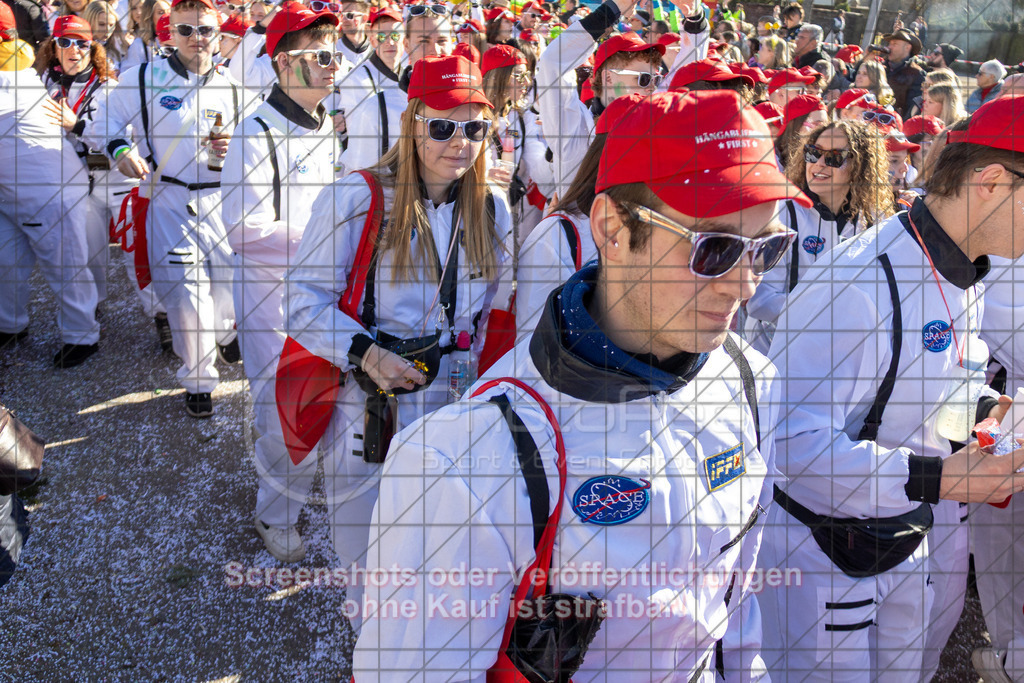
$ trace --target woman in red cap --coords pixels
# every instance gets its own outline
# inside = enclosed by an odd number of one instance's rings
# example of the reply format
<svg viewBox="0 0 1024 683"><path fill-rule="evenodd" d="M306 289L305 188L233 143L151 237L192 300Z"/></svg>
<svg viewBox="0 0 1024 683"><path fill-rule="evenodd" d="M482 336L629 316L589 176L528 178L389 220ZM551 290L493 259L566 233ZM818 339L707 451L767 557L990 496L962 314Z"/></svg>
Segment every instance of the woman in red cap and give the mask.
<svg viewBox="0 0 1024 683"><path fill-rule="evenodd" d="M96 283L99 303L106 299L107 279L106 274L109 241L108 224L111 212L120 207L120 199L108 196L108 192L130 191L125 178L118 173L110 177L110 165L99 144L93 149L81 138L96 109L96 98L100 97L104 88L117 84L103 45L93 39L90 23L74 14L57 17L53 29L53 36L42 43L37 54L36 67L52 100L43 104L51 118L62 127L83 163L82 175L88 174L88 180L80 181L91 187L85 226L90 270Z"/></svg>
<svg viewBox="0 0 1024 683"><path fill-rule="evenodd" d="M814 202L809 209L788 200L782 205L780 222L799 233L792 248L775 269L766 274L755 294L747 303L748 321L746 326L748 339L755 348L767 354L777 320L785 305L788 295L801 279L805 271L833 247L894 214L894 195L885 190L890 187L888 156L880 137L862 122L838 121L818 128L803 139L802 154L792 154L786 176Z"/></svg>
<svg viewBox="0 0 1024 683"><path fill-rule="evenodd" d="M502 43L512 37L514 17L506 8L495 7L485 13L486 23L486 27L485 34L488 47Z"/></svg>
<svg viewBox="0 0 1024 683"><path fill-rule="evenodd" d="M285 302L287 332L308 351L353 374L341 389L329 426L320 443L326 449L325 477L334 547L344 567L362 562L382 464L393 432L453 400L451 395L468 387L461 361L469 361L483 342L484 322L507 257L503 242L511 231L509 210L501 194L490 194L486 180L486 152L491 130L491 104L484 95L479 68L461 56L424 57L413 65L399 140L367 174L351 173L323 190L317 198L293 267L287 278L289 289ZM378 240L362 238L374 215L383 216ZM338 308L341 294L352 299L348 315ZM355 601L358 586L351 589L348 598ZM366 287L361 297L356 291L360 283ZM362 272L357 284L352 271Z"/></svg>
<svg viewBox="0 0 1024 683"><path fill-rule="evenodd" d="M776 159L781 171L788 166L794 154L798 154L803 138L816 128L828 122L827 109L822 101L818 96L802 94L792 97L784 109L784 114L781 124L781 132L775 140Z"/></svg>
<svg viewBox="0 0 1024 683"><path fill-rule="evenodd" d="M914 168L918 170L917 184L923 187L926 178L924 172L926 159L936 139L942 132L945 126L942 120L934 116L920 115L906 119L902 131L910 142L920 145L920 149L911 153L911 162Z"/></svg>
<svg viewBox="0 0 1024 683"><path fill-rule="evenodd" d="M458 43L466 43L476 48L481 55L487 50L487 41L485 35L485 28L480 22L474 19L469 19L459 26L456 32L456 38Z"/></svg>
<svg viewBox="0 0 1024 683"><path fill-rule="evenodd" d="M511 45L497 45L483 54L481 69L485 94L495 107L495 126L489 147L491 166L488 177L508 189L510 203L518 213L519 240L521 241L540 220L544 202L540 200L540 206L531 205L526 196L528 190L539 179L550 195L552 176L551 168L545 157L547 147L537 122L537 116L530 108L529 96L531 80L525 56Z"/></svg>

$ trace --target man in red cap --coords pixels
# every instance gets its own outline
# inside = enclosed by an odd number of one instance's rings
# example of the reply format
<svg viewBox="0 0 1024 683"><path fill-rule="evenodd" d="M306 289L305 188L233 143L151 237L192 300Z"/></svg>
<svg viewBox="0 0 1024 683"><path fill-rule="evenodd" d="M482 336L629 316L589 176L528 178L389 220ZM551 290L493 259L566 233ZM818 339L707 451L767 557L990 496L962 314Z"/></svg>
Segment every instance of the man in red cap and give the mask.
<svg viewBox="0 0 1024 683"><path fill-rule="evenodd" d="M646 683L655 680L712 680L716 668L736 680L754 680L762 674L760 618L752 585L765 510L770 506L777 394L772 367L756 351L744 355L729 328L740 306L793 240L774 217L779 199L810 203L776 168L770 135L761 117L731 91L657 93L630 109L610 132L600 162L590 227L601 257L551 293L534 333L488 371L489 377L512 379L477 384L473 395L432 414L396 436L383 472L367 570L396 566L413 572L366 588L368 602L382 607L365 621L354 655L355 680L409 681L425 670L469 680L512 680L511 659L498 656L521 570L530 566L547 538L555 548L548 577L550 593L602 599L607 613L577 672L545 668L543 678ZM417 618L387 619L389 605L409 604ZM445 579L452 566L482 579L476 582ZM538 530L553 529L537 543ZM470 604L495 607L464 611ZM439 612L439 601L456 608Z"/></svg>
<svg viewBox="0 0 1024 683"><path fill-rule="evenodd" d="M523 31L537 29L545 11L538 2L531 1L523 5L521 9L520 17L514 32L517 34Z"/></svg>
<svg viewBox="0 0 1024 683"><path fill-rule="evenodd" d="M782 379L782 404L776 436L778 470L785 476L778 484L762 547L763 566L785 566L801 572L802 582L768 587L759 597L766 627L763 653L774 680L930 680L963 606L970 545L961 502L998 502L1024 488L1024 448L1005 455L987 455L970 435L975 424L988 415L1001 420L1010 398L980 397L989 352L977 335L983 329L980 281L990 271L989 255L1018 259L1024 252L1024 167L1020 162L1024 135L1024 104L1018 99L980 109L964 129L952 133L926 185L927 197L916 199L908 212L900 213L832 251L826 265L806 273L781 315L770 353ZM971 398L961 398L952 389L960 386Z"/></svg>
<svg viewBox="0 0 1024 683"><path fill-rule="evenodd" d="M283 344L284 318L282 308L285 270L293 263L315 199L323 187L332 183L339 150L332 120L321 102L334 91L334 81L342 59L336 49L339 19L333 12L314 12L296 4L275 14L267 32L267 50L279 79L264 102L238 125L224 165L223 219L235 258L234 292L241 349L254 406L255 423L259 436L255 443L256 468L259 475L255 521L256 530L271 555L283 562L301 561L306 549L295 526L317 466L315 457L293 466L286 449L274 398L274 379Z"/></svg>
<svg viewBox="0 0 1024 683"><path fill-rule="evenodd" d="M391 147L400 133L400 119L407 106L407 97L399 86L400 65L403 55L403 24L401 15L394 9L374 10L370 17L369 40L373 48L369 57L352 70L339 84L333 97L331 109L344 112L345 126L345 150L342 156L342 165L349 171L373 166Z"/></svg>
<svg viewBox="0 0 1024 683"><path fill-rule="evenodd" d="M220 379L214 360L237 364L241 358L236 336L232 286L234 263L221 216L220 168L234 126L244 117L242 88L214 69L213 59L218 43L220 17L211 0L174 0L169 15L176 52L166 59L130 68L121 74L121 85L111 91L104 107L93 117L108 154L124 175L142 180L139 195L150 199L146 221L144 244L148 244L148 264L156 294L166 308L173 335L173 349L183 362L177 374L185 393L186 413L195 418L213 415L211 393Z"/></svg>
<svg viewBox="0 0 1024 683"><path fill-rule="evenodd" d="M806 86L816 81L816 75L806 75L795 69L790 68L776 71L769 81L768 88L769 100L784 110L791 98L803 94Z"/></svg>
<svg viewBox="0 0 1024 683"><path fill-rule="evenodd" d="M665 46L645 43L636 33L614 35L602 43L598 42L622 17L633 9L636 0L607 0L593 12L565 30L551 43L538 60L536 80L538 93L538 103L546 141L554 153L554 166L557 191L561 194L570 184L591 141L595 119L612 99L638 92L653 93L662 80L659 67L665 52ZM707 41L700 41L700 49L695 52L692 47L708 32L708 24L702 11L684 21L685 56L676 60L676 66L703 57ZM593 73L589 80L595 96L590 108L584 105L577 95L576 71L593 54Z"/></svg>
<svg viewBox="0 0 1024 683"><path fill-rule="evenodd" d="M97 352L100 329L95 318L98 296L96 284L88 266L88 250L85 238L88 182L74 148L40 105L50 98L32 66L33 52L28 44L18 39L14 14L6 4L0 3L0 129L6 132L0 136L0 214L0 272L0 349L7 349L29 334L30 277L36 261L45 280L59 301L58 324L63 345L52 361L60 369L80 364Z"/></svg>

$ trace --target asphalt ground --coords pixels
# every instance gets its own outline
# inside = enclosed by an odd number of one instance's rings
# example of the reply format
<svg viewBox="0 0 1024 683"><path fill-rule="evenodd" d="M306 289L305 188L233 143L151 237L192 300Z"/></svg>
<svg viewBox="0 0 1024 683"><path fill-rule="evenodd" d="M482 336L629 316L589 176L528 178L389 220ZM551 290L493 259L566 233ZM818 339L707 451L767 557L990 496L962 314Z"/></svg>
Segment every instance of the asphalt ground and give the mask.
<svg viewBox="0 0 1024 683"><path fill-rule="evenodd" d="M32 533L12 581L0 591L0 681L348 681L353 637L342 611L343 589L326 581L298 589L272 569L281 566L266 552L252 528L256 476L253 463L250 402L241 366L220 366L222 383L214 394L216 414L206 421L185 416L183 392L175 383L176 357L160 351L152 321L144 315L120 264L110 270L110 297L102 304L100 352L78 368L57 371L50 362L60 345L54 296L35 273L29 338L0 354L0 401L47 440L44 482L29 497ZM988 642L975 593L945 653L937 682L978 681L970 662L972 648ZM336 563L327 537L322 488L318 481L299 523L309 549L302 568L331 568ZM256 567L247 584L241 572Z"/></svg>

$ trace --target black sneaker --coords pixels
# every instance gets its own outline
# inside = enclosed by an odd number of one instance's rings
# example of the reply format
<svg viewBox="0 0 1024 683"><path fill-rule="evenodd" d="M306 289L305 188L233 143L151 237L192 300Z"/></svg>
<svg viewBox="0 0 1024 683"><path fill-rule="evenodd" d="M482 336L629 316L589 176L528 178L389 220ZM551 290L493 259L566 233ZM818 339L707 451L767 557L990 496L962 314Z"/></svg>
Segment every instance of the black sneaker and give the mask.
<svg viewBox="0 0 1024 683"><path fill-rule="evenodd" d="M65 344L62 348L55 356L53 360L55 367L63 369L78 366L98 351L98 344L85 345Z"/></svg>
<svg viewBox="0 0 1024 683"><path fill-rule="evenodd" d="M221 361L227 364L238 364L241 360L240 350L237 335L232 341L225 345L217 344L218 356Z"/></svg>
<svg viewBox="0 0 1024 683"><path fill-rule="evenodd" d="M28 329L27 328L15 333L8 333L0 332L0 349L14 346L28 336Z"/></svg>
<svg viewBox="0 0 1024 683"><path fill-rule="evenodd" d="M187 413L191 416L197 418L207 418L213 415L214 412L212 399L210 393L200 393L198 394L186 393L185 402L185 408Z"/></svg>
<svg viewBox="0 0 1024 683"><path fill-rule="evenodd" d="M161 349L165 352L173 350L173 338L171 328L166 313L161 312L154 317L154 321L156 328Z"/></svg>

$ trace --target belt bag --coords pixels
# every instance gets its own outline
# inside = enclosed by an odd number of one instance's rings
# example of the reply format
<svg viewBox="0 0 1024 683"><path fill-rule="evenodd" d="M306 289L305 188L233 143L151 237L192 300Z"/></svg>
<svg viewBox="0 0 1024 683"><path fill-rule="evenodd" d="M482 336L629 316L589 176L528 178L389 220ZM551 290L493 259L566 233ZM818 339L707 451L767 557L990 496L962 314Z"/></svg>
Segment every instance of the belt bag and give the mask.
<svg viewBox="0 0 1024 683"><path fill-rule="evenodd" d="M816 514L804 507L776 487L774 493L774 500L792 516L809 528L815 541L821 549L842 572L853 578L871 577L885 572L899 565L915 552L932 527L934 519L930 504L923 503L913 511L895 517L862 519L836 518Z"/></svg>
<svg viewBox="0 0 1024 683"><path fill-rule="evenodd" d="M426 382L422 385L416 385L411 389L397 387L390 392L398 396L427 388L438 375L441 358L444 351L439 343L440 333L408 339L402 339L383 333L378 333L376 344L412 363L426 376ZM354 368L352 373L358 384L368 395L376 394L379 389L367 373L360 368Z"/></svg>

